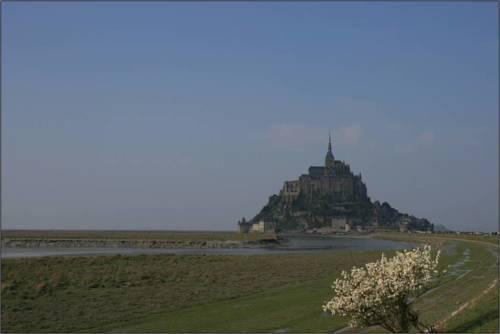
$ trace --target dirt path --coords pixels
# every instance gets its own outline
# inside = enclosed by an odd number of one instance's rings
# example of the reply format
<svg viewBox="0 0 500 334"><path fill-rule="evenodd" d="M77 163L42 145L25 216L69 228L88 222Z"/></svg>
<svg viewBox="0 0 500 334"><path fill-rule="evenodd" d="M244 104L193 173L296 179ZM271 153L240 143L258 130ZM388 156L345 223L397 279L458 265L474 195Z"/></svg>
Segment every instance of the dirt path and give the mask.
<svg viewBox="0 0 500 334"><path fill-rule="evenodd" d="M437 327L439 331L444 330L442 329L446 328L446 324L453 318L458 315L462 313L469 307L475 306L481 298L488 294L491 290L495 288L498 282L498 279L494 279L491 283L486 289L481 292L481 294L467 302L463 304L451 313L449 316L437 323L436 327Z"/></svg>

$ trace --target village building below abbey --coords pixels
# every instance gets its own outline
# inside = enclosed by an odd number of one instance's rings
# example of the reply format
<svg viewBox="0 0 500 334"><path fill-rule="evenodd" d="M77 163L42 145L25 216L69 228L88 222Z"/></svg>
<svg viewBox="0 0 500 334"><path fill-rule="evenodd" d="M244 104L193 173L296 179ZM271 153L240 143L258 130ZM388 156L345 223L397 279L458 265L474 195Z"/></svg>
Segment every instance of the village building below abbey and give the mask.
<svg viewBox="0 0 500 334"><path fill-rule="evenodd" d="M310 166L307 174L300 175L297 179L285 181L278 195L272 195L268 202L256 216L250 221L242 220L238 222L241 232L292 231L309 231L314 230L326 232L348 232L352 230L380 229L432 231L433 225L426 219L420 219L410 215L402 213L391 207L388 203L372 202L368 196L366 186L362 179L361 173L354 175L349 165L343 161L335 159L332 148L331 135L329 135L328 147L323 166Z"/></svg>

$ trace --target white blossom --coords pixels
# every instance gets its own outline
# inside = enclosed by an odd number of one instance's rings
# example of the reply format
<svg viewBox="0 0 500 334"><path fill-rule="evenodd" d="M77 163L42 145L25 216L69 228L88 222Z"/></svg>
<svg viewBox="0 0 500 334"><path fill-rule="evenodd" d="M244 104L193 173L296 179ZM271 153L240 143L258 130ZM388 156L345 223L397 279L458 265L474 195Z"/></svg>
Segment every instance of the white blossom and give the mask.
<svg viewBox="0 0 500 334"><path fill-rule="evenodd" d="M399 252L393 257L388 259L382 254L381 259L373 263L369 263L361 268L353 267L350 273L343 271L340 278L336 279L332 286L336 295L322 307L325 312L350 318L349 325L353 327L361 327L375 325L379 325L393 332L408 331L410 323L416 327L423 326L418 320L418 315L410 308L408 297L424 288L431 280L436 273L440 252L433 258L431 252L431 248L428 244L421 248ZM423 330L430 331L429 327L424 326Z"/></svg>

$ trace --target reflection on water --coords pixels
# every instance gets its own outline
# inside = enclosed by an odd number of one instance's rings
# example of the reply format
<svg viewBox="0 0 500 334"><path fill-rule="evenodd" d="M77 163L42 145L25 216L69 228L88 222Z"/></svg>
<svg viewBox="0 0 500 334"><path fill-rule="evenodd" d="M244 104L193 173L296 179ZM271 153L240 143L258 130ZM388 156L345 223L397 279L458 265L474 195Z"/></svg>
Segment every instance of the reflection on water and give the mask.
<svg viewBox="0 0 500 334"><path fill-rule="evenodd" d="M371 250L394 249L408 249L414 247L414 244L393 241L365 238L350 238L346 237L324 238L292 237L288 237L281 246L272 248L216 248L212 249L188 248L143 249L133 248L2 248L1 258L39 257L46 256L80 256L113 255L168 254L208 254L245 255L277 254L316 251L354 251Z"/></svg>

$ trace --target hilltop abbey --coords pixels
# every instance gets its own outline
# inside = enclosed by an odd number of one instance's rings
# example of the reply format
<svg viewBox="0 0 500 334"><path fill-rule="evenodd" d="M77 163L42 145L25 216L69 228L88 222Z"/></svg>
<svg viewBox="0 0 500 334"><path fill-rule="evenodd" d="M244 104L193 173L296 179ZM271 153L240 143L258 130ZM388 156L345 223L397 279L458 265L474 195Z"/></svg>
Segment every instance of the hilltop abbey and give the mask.
<svg viewBox="0 0 500 334"><path fill-rule="evenodd" d="M373 204L367 194L367 188L362 179L361 173L356 175L351 171L349 164L335 159L332 149L332 143L330 134L324 166L310 166L307 174L300 175L298 179L285 181L278 195L273 195L269 198L268 202L254 218L248 222L243 218L239 223L240 232L265 232L269 230L286 231L309 231L313 230L334 231L343 231L371 229L432 230L433 226L427 219L420 219L408 214L402 213L390 206L387 202L381 203L376 200Z"/></svg>
<svg viewBox="0 0 500 334"><path fill-rule="evenodd" d="M327 194L331 196L332 200L337 202L356 201L368 201L366 185L362 181L361 174L355 175L350 171L350 166L343 161L335 160L332 150L331 135L329 135L328 150L326 154L324 166L313 166L309 167L309 173L301 175L298 180L285 181L282 189L280 195L285 203L292 203L299 198L299 195L303 195L305 199L311 201L318 197Z"/></svg>

